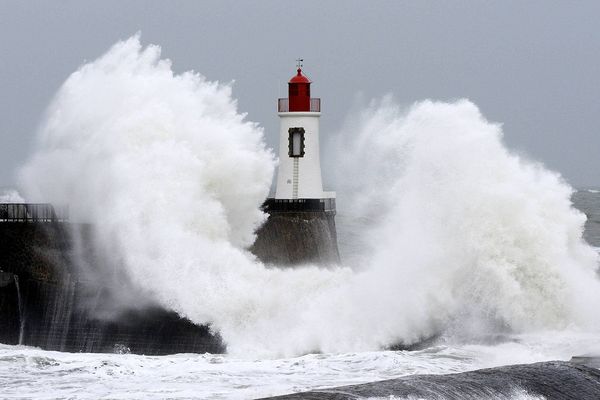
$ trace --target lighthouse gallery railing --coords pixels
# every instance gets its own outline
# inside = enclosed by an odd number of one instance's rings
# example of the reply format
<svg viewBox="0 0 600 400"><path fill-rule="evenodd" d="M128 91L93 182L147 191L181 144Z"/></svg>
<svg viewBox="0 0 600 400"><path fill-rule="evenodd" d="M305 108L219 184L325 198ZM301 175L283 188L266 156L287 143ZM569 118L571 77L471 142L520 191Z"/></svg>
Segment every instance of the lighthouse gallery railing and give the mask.
<svg viewBox="0 0 600 400"><path fill-rule="evenodd" d="M269 198L263 203L262 207L263 211L268 212L272 211L281 212L323 212L336 213L336 203L335 198L309 199L281 199Z"/></svg>
<svg viewBox="0 0 600 400"><path fill-rule="evenodd" d="M289 112L289 98L281 98L279 99L278 100L278 112ZM310 101L310 112L320 112L321 110L321 99L319 98L311 98Z"/></svg>

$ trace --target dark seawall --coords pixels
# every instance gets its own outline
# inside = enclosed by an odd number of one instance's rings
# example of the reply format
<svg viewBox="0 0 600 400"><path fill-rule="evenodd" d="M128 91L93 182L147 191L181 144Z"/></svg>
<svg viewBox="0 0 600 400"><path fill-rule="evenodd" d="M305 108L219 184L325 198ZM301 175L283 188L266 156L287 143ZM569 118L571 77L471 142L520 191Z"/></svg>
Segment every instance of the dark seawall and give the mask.
<svg viewBox="0 0 600 400"><path fill-rule="evenodd" d="M324 265L339 264L340 262L335 221L335 208L328 210L302 209L297 205L290 210L283 207L268 206L273 199L269 199L266 204L266 211L269 215L267 220L257 232L257 238L250 250L264 263L282 266L291 266L301 264L313 264Z"/></svg>
<svg viewBox="0 0 600 400"><path fill-rule="evenodd" d="M130 351L134 353L152 355L192 352L199 353L222 353L227 350L218 335L211 332L209 326L198 326L172 312L150 302L140 304L125 276L118 276L119 269L95 250L91 225L62 222L6 222L0 222L0 272L0 319L4 322L0 326L0 343L38 346L43 349L76 352L99 352ZM314 211L281 212L269 209L269 218L257 233L257 239L251 250L259 259L268 264L287 266L307 263L330 264L339 262L334 216L336 212Z"/></svg>
<svg viewBox="0 0 600 400"><path fill-rule="evenodd" d="M521 399L522 394L541 396L548 400L600 400L600 370L569 362L553 361L532 364L507 366L446 375L416 375L364 384L345 386L274 397L270 399L291 400L295 399L312 400L330 400L380 398L464 400L469 399L476 400L490 399L498 400Z"/></svg>
<svg viewBox="0 0 600 400"><path fill-rule="evenodd" d="M79 231L89 231L89 226L75 226L67 223L5 222L0 224L0 270L4 271L0 276L0 317L4 323L0 326L0 342L8 344L20 344L39 347L47 350L97 352L131 351L135 353L152 355L186 352L203 352L221 353L226 351L219 337L210 332L209 327L196 325L174 313L152 304L146 304L142 307L119 304L118 310L107 310L107 304L114 305L114 291L128 289L111 286L108 282L94 281L82 275L77 261L94 262L95 257L92 253L76 258L73 252L73 228ZM84 240L88 241L85 252L90 252L89 235L83 235Z"/></svg>

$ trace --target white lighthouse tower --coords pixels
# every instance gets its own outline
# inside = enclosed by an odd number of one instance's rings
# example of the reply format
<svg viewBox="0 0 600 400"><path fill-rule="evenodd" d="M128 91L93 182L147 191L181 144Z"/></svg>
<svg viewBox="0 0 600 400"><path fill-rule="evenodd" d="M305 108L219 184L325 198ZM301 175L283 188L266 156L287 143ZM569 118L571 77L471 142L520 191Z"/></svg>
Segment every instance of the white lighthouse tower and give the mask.
<svg viewBox="0 0 600 400"><path fill-rule="evenodd" d="M284 202L302 204L310 203L309 209L314 207L317 201L326 208L334 207L335 192L323 192L320 162L319 131L319 119L321 115L321 103L320 98L311 98L310 86L312 82L302 73L301 64L299 63L296 75L291 78L288 84L288 98L278 99L278 114L280 118L279 166L275 196L276 203Z"/></svg>
<svg viewBox="0 0 600 400"><path fill-rule="evenodd" d="M269 216L257 232L256 239L250 250L264 263L280 266L290 266L310 263L322 265L334 265L340 263L335 222L336 209L334 192L324 192L322 183L319 142L319 121L321 114L321 103L319 98L311 98L310 88L311 82L303 73L299 63L296 75L291 78L288 85L288 97L278 100L278 114L280 121L279 167L275 193L275 197L266 199L261 209Z"/></svg>

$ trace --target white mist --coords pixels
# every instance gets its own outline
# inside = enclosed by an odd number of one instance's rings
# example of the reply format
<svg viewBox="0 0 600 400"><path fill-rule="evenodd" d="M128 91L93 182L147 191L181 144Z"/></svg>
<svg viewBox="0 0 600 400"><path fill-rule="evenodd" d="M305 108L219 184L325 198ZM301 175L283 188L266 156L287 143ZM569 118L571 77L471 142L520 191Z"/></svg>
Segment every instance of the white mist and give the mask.
<svg viewBox="0 0 600 400"><path fill-rule="evenodd" d="M595 275L597 254L581 240L584 216L570 206L571 189L555 174L509 153L501 143L501 127L484 120L476 106L465 100L450 104L424 101L404 111L389 99L374 104L347 126L354 139L338 145L340 176L336 183L342 209L351 218L362 218L361 231L353 235L363 250L350 267L324 270L312 265L292 270L267 269L246 250L265 215L258 209L269 191L275 162L271 151L265 148L262 129L239 114L229 86L212 82L195 73L173 74L169 60L161 60L159 46L142 47L137 36L115 45L106 54L72 74L57 93L39 135L37 149L19 174L28 200L70 204L72 218L93 223L99 247L119 261L132 282L163 305L199 324L209 324L222 335L231 354L285 356L315 351L334 352L376 350L399 341L410 343L442 331L463 337L501 326L519 332L567 328L598 330L596 307L600 302L600 285Z"/></svg>

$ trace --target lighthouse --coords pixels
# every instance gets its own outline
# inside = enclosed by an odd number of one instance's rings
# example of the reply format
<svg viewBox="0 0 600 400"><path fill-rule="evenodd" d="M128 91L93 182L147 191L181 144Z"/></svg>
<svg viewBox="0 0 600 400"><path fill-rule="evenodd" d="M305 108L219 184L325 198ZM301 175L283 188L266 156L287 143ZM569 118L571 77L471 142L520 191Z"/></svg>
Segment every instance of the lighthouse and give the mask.
<svg viewBox="0 0 600 400"><path fill-rule="evenodd" d="M302 71L301 59L298 62L296 73L288 82L288 98L279 98L277 112L280 121L279 148L279 164L274 198L267 198L262 208L268 215L268 220L258 229L255 242L250 249L263 263L279 266L290 266L306 264L331 265L340 263L335 222L336 207L335 200L335 192L323 192L320 158L319 135L319 122L321 114L321 99L311 97L311 81Z"/></svg>
<svg viewBox="0 0 600 400"><path fill-rule="evenodd" d="M275 200L288 200L288 203L294 203L298 204L319 202L324 204L326 199L335 199L335 193L323 191L320 157L319 134L319 122L321 114L321 98L311 98L311 80L302 72L302 66L299 62L295 75L288 81L288 97L278 99L278 115L280 119L279 150L279 165L275 195Z"/></svg>

